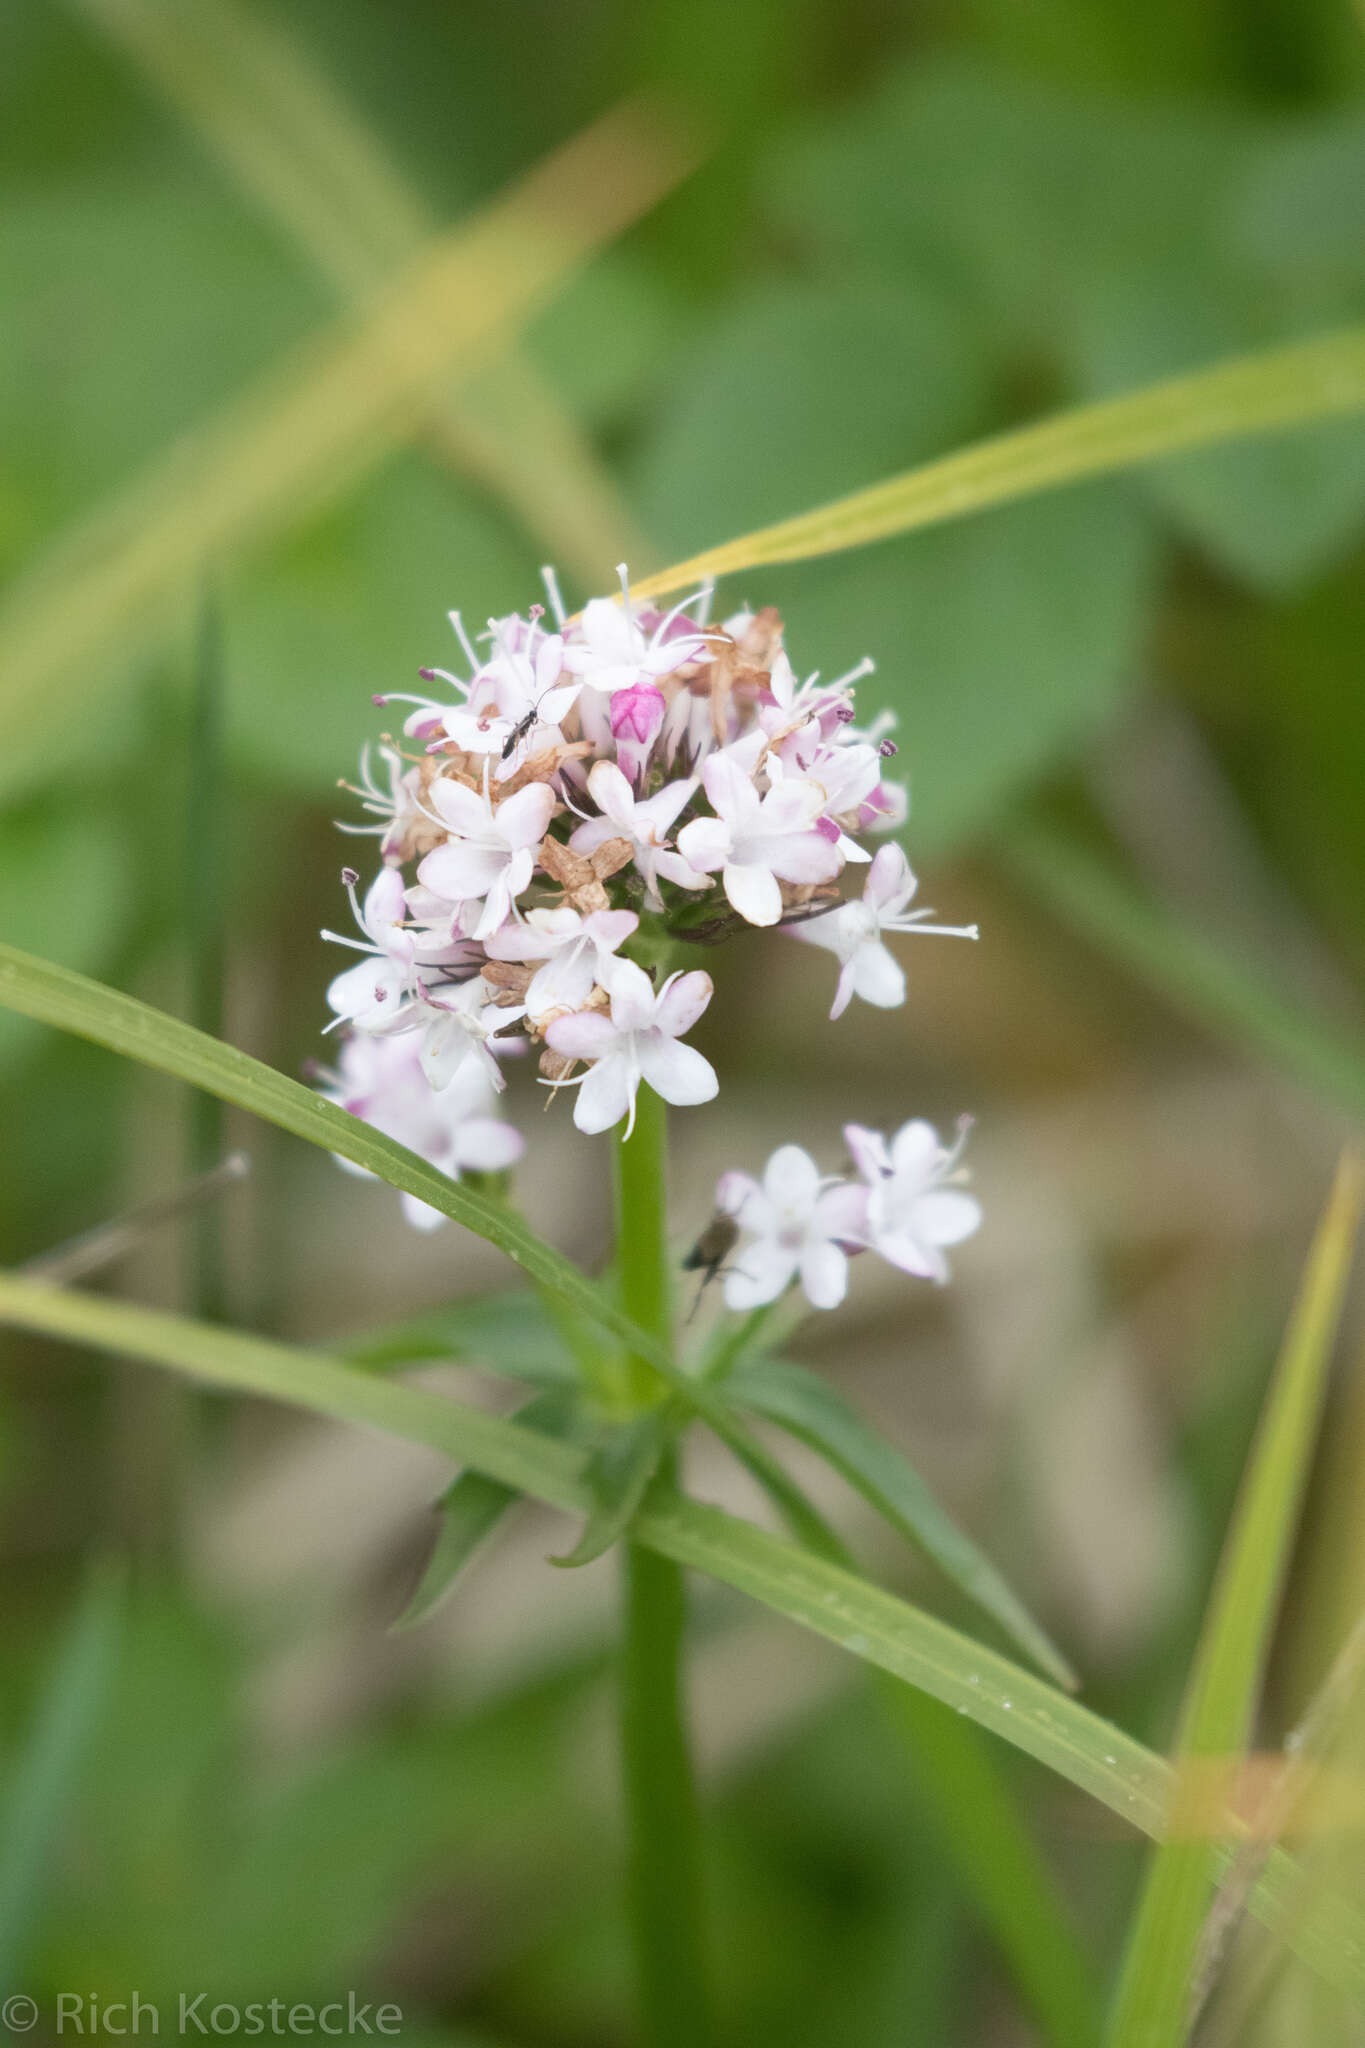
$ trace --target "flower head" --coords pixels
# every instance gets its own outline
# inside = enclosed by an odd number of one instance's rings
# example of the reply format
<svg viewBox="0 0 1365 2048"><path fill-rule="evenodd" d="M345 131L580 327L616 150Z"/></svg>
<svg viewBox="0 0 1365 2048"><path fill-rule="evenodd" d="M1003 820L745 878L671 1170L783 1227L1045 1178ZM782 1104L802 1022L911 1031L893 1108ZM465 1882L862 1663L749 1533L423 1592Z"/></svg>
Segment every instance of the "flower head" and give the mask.
<svg viewBox="0 0 1365 2048"><path fill-rule="evenodd" d="M958 1185L966 1176L958 1166L970 1126L965 1119L952 1148L943 1147L933 1126L920 1119L903 1125L889 1142L880 1134L855 1125L846 1126L845 1135L851 1153L867 1187L867 1239L872 1248L892 1264L909 1273L944 1283L950 1276L944 1250L974 1234L983 1217L979 1203Z"/></svg>
<svg viewBox="0 0 1365 2048"><path fill-rule="evenodd" d="M880 848L868 871L861 901L848 900L825 914L791 927L792 936L835 953L841 966L830 1016L833 1020L842 1015L854 995L877 1008L897 1007L905 1001L906 973L882 939L883 932L939 934L978 938L977 926L943 927L923 922L935 914L930 910L907 911L919 885L901 848L893 844Z"/></svg>
<svg viewBox="0 0 1365 2048"><path fill-rule="evenodd" d="M643 969L630 961L619 961L611 975L609 1011L586 1010L551 1021L544 1034L549 1047L564 1059L593 1062L581 1078L573 1119L581 1131L597 1134L626 1119L628 1137L634 1126L636 1094L642 1080L671 1105L692 1105L712 1099L719 1089L714 1069L699 1051L678 1042L706 1009L714 990L710 976L698 970L671 976L657 993Z"/></svg>
<svg viewBox="0 0 1365 2048"><path fill-rule="evenodd" d="M717 1204L752 1238L729 1265L724 1290L727 1307L742 1312L777 1300L797 1277L813 1307L831 1309L843 1301L848 1281L848 1247L862 1242L868 1193L865 1188L821 1174L813 1158L799 1145L787 1144L772 1153L760 1182L739 1171L724 1175L717 1188Z"/></svg>

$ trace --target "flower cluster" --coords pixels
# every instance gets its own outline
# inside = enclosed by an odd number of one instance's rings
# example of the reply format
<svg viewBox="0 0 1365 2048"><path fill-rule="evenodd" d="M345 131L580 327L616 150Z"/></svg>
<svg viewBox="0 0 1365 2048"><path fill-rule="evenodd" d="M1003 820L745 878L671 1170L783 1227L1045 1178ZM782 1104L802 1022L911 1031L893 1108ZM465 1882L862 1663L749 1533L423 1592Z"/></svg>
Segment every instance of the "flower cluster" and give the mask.
<svg viewBox="0 0 1365 2048"><path fill-rule="evenodd" d="M889 1142L881 1134L852 1124L843 1133L856 1170L852 1178L821 1174L815 1160L798 1144L784 1145L771 1155L761 1181L739 1171L724 1174L717 1186L717 1208L748 1241L729 1261L724 1284L726 1306L742 1312L774 1302L798 1279L811 1305L825 1310L838 1306L847 1291L849 1255L871 1250L902 1271L942 1283L950 1276L944 1249L971 1236L981 1221L980 1205L958 1185L967 1176L959 1164L969 1125L964 1121L955 1144L945 1149L932 1125L916 1119L904 1125Z"/></svg>
<svg viewBox="0 0 1365 2048"><path fill-rule="evenodd" d="M713 996L712 977L696 968L661 976L661 964L677 945L713 945L753 927L778 928L836 956L835 1018L857 997L884 1008L904 1001L906 980L883 935L948 930L911 907L917 883L899 846L863 843L904 820L905 790L888 779L890 713L860 726L853 691L873 665L866 660L830 682L796 676L784 648L781 618L770 608L711 623L709 587L667 612L634 603L623 566L620 597L598 597L569 619L551 571L544 572L548 605L496 620L475 638L450 614L464 667L421 671L430 694L377 697L406 707L403 726L363 755L358 795L369 822L342 827L378 837L382 866L361 899L355 870L343 870L359 937L324 934L365 956L333 979L327 997L342 1038L332 1095L451 1173L509 1163L513 1134L489 1114L507 1053L533 1049L545 1085L576 1088L574 1122L587 1133L632 1126L641 1083L673 1105L704 1103L719 1089L712 1064L684 1040ZM820 1267L829 1293L839 1245L869 1242L870 1179L854 1235L826 1233ZM839 879L851 864L864 868L862 892L844 896ZM821 1191L821 1214L843 1210Z"/></svg>

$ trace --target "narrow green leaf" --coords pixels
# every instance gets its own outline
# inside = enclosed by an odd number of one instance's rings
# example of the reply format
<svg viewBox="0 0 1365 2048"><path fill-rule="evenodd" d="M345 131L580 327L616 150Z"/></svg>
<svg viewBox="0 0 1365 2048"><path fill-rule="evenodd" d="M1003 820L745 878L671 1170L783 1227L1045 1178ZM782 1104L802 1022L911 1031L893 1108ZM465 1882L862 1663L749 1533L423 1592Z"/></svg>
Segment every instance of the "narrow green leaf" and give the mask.
<svg viewBox="0 0 1365 2048"><path fill-rule="evenodd" d="M730 1396L740 1404L778 1424L829 1462L880 1514L937 1564L944 1574L997 1623L1034 1663L1069 1690L1076 1686L1075 1673L987 1557L955 1523L905 1457L875 1431L837 1389L811 1371L792 1363L762 1359L740 1366L728 1382Z"/></svg>
<svg viewBox="0 0 1365 2048"><path fill-rule="evenodd" d="M714 1390L677 1367L668 1345L635 1323L606 1291L595 1287L570 1261L538 1237L512 1208L447 1176L379 1131L274 1069L164 1013L85 977L0 943L0 1004L84 1037L243 1107L288 1131L366 1168L388 1184L414 1195L494 1244L524 1269L552 1301L618 1337L730 1446L761 1462L767 1455Z"/></svg>
<svg viewBox="0 0 1365 2048"><path fill-rule="evenodd" d="M531 1384L551 1386L577 1385L575 1366L553 1320L532 1290L462 1299L347 1338L332 1340L330 1354L352 1365L381 1372L432 1360L476 1364Z"/></svg>
<svg viewBox="0 0 1365 2048"><path fill-rule="evenodd" d="M1099 2021L1098 1995L1069 1916L979 1728L926 1692L881 1669L872 1673L895 1739L904 1752L912 1794L985 1925L989 1928L1054 2048L1093 2048ZM843 1570L853 1572L857 1566L846 1546L794 1483L775 1491L761 1472L757 1476L798 1541Z"/></svg>
<svg viewBox="0 0 1365 2048"><path fill-rule="evenodd" d="M978 1729L918 1689L883 1678L879 1689L883 1707L904 1754L914 1802L941 1845L942 1854L959 1873L968 1898L998 1944L1021 1990L1054 2048L1094 2048L1100 2021L1098 1989L1054 1878L1022 1818L1006 1778Z"/></svg>
<svg viewBox="0 0 1365 2048"><path fill-rule="evenodd" d="M563 1256L539 1239L515 1212L490 1197L449 1178L399 1144L286 1075L164 1013L90 979L0 944L0 1004L94 1041L250 1111L304 1139L366 1168L389 1184L415 1196L496 1245L551 1293L625 1340L663 1375L677 1375L666 1348L640 1330Z"/></svg>
<svg viewBox="0 0 1365 2048"><path fill-rule="evenodd" d="M1015 822L993 845L1007 872L1018 876L1045 902L1101 948L1124 963L1198 1021L1281 1066L1358 1116L1365 1115L1365 1039L1350 1036L1284 997L1269 982L1176 917L1149 902L1072 835L1032 818Z"/></svg>
<svg viewBox="0 0 1365 2048"><path fill-rule="evenodd" d="M462 1471L436 1504L439 1522L432 1552L412 1597L390 1628L390 1633L402 1633L425 1622L449 1596L462 1572L521 1495L515 1489L474 1469ZM562 1390L539 1395L516 1412L519 1424L556 1439L566 1435L578 1407Z"/></svg>
<svg viewBox="0 0 1365 2048"><path fill-rule="evenodd" d="M1031 1672L825 1558L719 1510L677 1495L655 1494L644 1504L632 1532L634 1541L712 1576L861 1659L919 1688L1031 1756L1150 1836L1161 1834L1174 1776L1166 1761ZM585 1513L593 1506L585 1453L501 1418L419 1388L386 1381L284 1345L103 1298L69 1293L0 1273L0 1322L170 1368L219 1389L260 1396L421 1444L566 1511ZM1289 1927L1293 1947L1328 1983L1365 1999L1365 1915L1340 1895L1319 1892L1310 1915ZM1287 1921L1299 1902L1300 1864L1279 1850L1273 1852L1252 1897L1252 1909L1272 1927Z"/></svg>
<svg viewBox="0 0 1365 2048"><path fill-rule="evenodd" d="M1224 362L1005 433L702 553L632 586L638 596L670 592L707 577L840 552L1085 478L1114 472L1175 453L1282 429L1313 420L1365 410L1365 328L1356 327Z"/></svg>
<svg viewBox="0 0 1365 2048"><path fill-rule="evenodd" d="M64 1632L27 1736L11 1763L0 1832L0 1984L13 1985L23 1964L26 1942L41 1895L53 1841L69 1805L75 1781L109 1689L114 1666L122 1593L122 1574L109 1566L94 1571Z"/></svg>
<svg viewBox="0 0 1365 2048"><path fill-rule="evenodd" d="M567 1568L586 1565L604 1554L625 1534L636 1514L683 1417L676 1403L668 1402L612 1428L591 1456L587 1475L595 1502L581 1537L569 1553L551 1558L550 1562Z"/></svg>
<svg viewBox="0 0 1365 2048"><path fill-rule="evenodd" d="M1316 1236L1228 1535L1185 1696L1177 1747L1177 1784L1164 1837L1152 1856L1130 1936L1106 2039L1109 2048L1176 2048L1188 2038L1194 1972L1201 1932L1225 1854L1219 1824L1250 1740L1267 1652L1287 1569L1317 1431L1365 1188L1361 1163L1347 1153Z"/></svg>

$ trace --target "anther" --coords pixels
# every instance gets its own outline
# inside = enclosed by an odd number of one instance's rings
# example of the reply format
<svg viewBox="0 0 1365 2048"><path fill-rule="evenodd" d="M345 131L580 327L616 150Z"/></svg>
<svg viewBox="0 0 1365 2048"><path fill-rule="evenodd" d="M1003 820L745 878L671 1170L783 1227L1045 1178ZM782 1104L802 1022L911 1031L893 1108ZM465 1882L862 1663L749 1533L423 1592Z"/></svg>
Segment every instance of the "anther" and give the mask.
<svg viewBox="0 0 1365 2048"><path fill-rule="evenodd" d="M878 753L882 758L887 759L895 757L899 750L897 744L892 740L888 738L879 742Z"/></svg>
<svg viewBox="0 0 1365 2048"><path fill-rule="evenodd" d="M360 880L359 872L350 866L345 866L341 871L341 882L347 888L354 888Z"/></svg>

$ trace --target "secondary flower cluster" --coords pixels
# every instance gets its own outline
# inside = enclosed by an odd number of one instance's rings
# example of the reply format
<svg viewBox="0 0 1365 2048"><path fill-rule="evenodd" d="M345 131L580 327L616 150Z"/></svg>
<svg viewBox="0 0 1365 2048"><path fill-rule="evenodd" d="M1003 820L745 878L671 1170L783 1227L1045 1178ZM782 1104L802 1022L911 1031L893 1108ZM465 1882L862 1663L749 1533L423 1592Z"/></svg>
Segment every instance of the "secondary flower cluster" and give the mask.
<svg viewBox="0 0 1365 2048"><path fill-rule="evenodd" d="M506 1055L533 1050L545 1085L576 1088L574 1122L589 1134L632 1125L642 1082L673 1105L704 1103L718 1092L715 1069L685 1038L713 996L712 977L696 968L661 978L656 964L678 943L710 946L754 927L777 928L836 957L833 1018L855 997L884 1008L905 1001L905 974L884 941L888 933L949 931L913 905L917 881L898 845L863 843L906 817L905 790L888 779L890 713L860 725L854 687L873 667L867 659L828 683L792 670L776 610L743 611L713 625L708 587L666 613L633 601L623 565L620 597L598 597L569 619L551 571L544 572L548 606L494 620L475 638L450 614L465 666L420 672L431 694L376 697L406 707L403 726L364 751L357 794L370 822L341 828L377 837L382 865L361 899L357 871L342 870L360 936L324 935L362 954L327 990L340 1050L323 1083L331 1097L450 1173L502 1170L521 1153L521 1139L493 1113ZM887 1251L889 1227L873 1221L892 1199L868 1175L844 1196L820 1182L811 1214L853 1221L821 1238L809 1293L829 1293L841 1245ZM759 1237L730 1276L727 1292L763 1286L753 1262L772 1233ZM843 895L839 880L850 865L863 869L860 893ZM436 1214L409 1200L413 1221L432 1223Z"/></svg>
<svg viewBox="0 0 1365 2048"><path fill-rule="evenodd" d="M798 1279L812 1307L828 1309L838 1306L847 1291L849 1255L871 1250L902 1271L942 1283L950 1276L944 1249L973 1235L981 1220L980 1204L959 1185L967 1176L959 1164L969 1125L963 1121L955 1145L945 1149L932 1125L917 1119L905 1124L889 1142L879 1133L851 1124L844 1131L856 1178L824 1175L804 1148L790 1143L772 1153L760 1182L742 1171L724 1174L716 1187L717 1208L748 1240L725 1267L724 1295L728 1307L743 1312L774 1302Z"/></svg>

